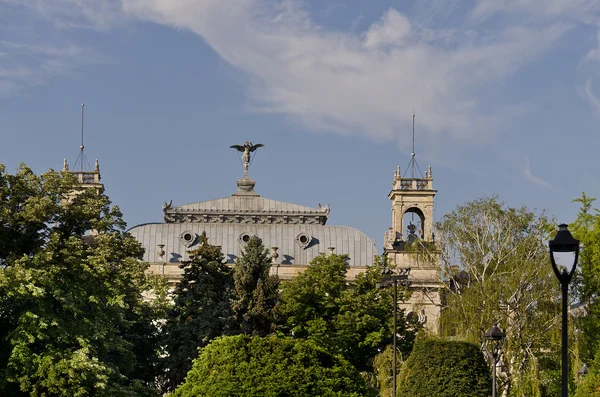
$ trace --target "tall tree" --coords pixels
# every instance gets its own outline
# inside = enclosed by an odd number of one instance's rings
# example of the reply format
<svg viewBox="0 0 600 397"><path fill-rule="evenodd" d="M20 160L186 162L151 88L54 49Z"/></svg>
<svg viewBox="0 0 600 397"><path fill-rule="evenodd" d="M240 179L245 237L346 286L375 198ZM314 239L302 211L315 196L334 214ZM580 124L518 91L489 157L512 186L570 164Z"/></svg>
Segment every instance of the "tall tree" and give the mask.
<svg viewBox="0 0 600 397"><path fill-rule="evenodd" d="M192 368L192 362L198 355L198 348L204 347L214 338L231 331L232 317L230 302L233 286L233 279L231 269L223 263L224 257L219 246L214 246L209 244L207 235L204 231L199 238L199 245L197 249L191 251L191 260L179 266L184 269L183 278L176 287L174 293L174 305L168 313L165 329L165 342L167 356L164 363L165 377L164 388L166 392L174 389L184 380L187 373Z"/></svg>
<svg viewBox="0 0 600 397"><path fill-rule="evenodd" d="M377 258L374 265L368 268L365 273L359 274L351 286L346 280L347 267L345 255L333 255L327 256L323 254L313 260L307 270L295 279L284 285L282 311L287 320L288 333L296 337L311 339L335 353L340 353L360 370L371 370L373 358L392 340L393 317L392 315L393 301L391 290L376 288L386 261L381 258ZM401 352L407 353L411 349L415 331L409 325L404 316L403 310L399 310L398 322L399 348ZM404 297L401 290L400 299Z"/></svg>
<svg viewBox="0 0 600 397"><path fill-rule="evenodd" d="M278 306L280 301L279 294L279 278L275 275L270 276L271 260L270 255L260 239L254 236L249 240L244 248L241 256L236 260L234 268L234 295L231 303L236 325L243 334L265 336L275 331Z"/></svg>
<svg viewBox="0 0 600 397"><path fill-rule="evenodd" d="M158 334L154 321L159 316L152 304L143 300L142 294L150 289L151 284L145 274L146 264L140 261L143 251L141 245L128 234L123 232L125 226L119 209L110 205L108 198L93 191L84 191L72 196L78 185L72 174L50 171L40 176L35 175L28 167L21 165L15 175L5 173L4 166L0 165L0 324L0 394L4 396L30 395L35 396L117 396L154 395L154 381L158 356ZM98 235L84 235L93 229Z"/></svg>
<svg viewBox="0 0 600 397"><path fill-rule="evenodd" d="M577 328L581 330L580 357L583 361L590 362L600 350L600 211L592 207L595 200L582 192L582 196L574 201L580 203L581 207L576 220L571 227L574 237L580 240L582 244L578 265L580 270L577 274L577 289L579 301L585 305L585 315L577 318Z"/></svg>
<svg viewBox="0 0 600 397"><path fill-rule="evenodd" d="M502 356L503 373L499 379L504 389L512 395L538 396L543 392L539 380L539 372L546 369L541 363L551 364L560 348L560 309L557 303L560 296L558 284L550 266L546 247L553 225L543 214L537 214L524 207L518 208L508 207L496 197L478 199L460 206L445 216L437 226L438 243L442 253L441 274L446 286L446 304L441 316L442 334L481 344L484 334L494 322L499 322L506 332L507 343ZM439 259L439 250L433 256Z"/></svg>

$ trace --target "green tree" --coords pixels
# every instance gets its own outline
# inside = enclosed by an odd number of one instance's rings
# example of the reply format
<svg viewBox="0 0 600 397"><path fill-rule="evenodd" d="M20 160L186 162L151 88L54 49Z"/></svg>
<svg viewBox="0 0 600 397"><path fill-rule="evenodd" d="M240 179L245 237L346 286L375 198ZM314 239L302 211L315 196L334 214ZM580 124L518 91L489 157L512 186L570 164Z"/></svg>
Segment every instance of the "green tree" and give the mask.
<svg viewBox="0 0 600 397"><path fill-rule="evenodd" d="M385 261L380 257L363 273L359 274L351 286L346 280L347 267L345 255L333 255L327 256L323 254L313 260L307 270L295 279L284 285L282 311L287 320L287 329L292 336L314 340L333 353L340 353L357 368L364 371L371 369L373 358L391 342L393 321L392 313L393 303L392 292L388 289L378 289L376 285L380 280ZM415 331L409 327L402 310L398 310L398 349L406 354L411 349ZM399 299L403 300L405 291L401 290Z"/></svg>
<svg viewBox="0 0 600 397"><path fill-rule="evenodd" d="M589 372L581 379L577 385L576 390L574 397L600 397L600 353L597 353L593 363L589 368Z"/></svg>
<svg viewBox="0 0 600 397"><path fill-rule="evenodd" d="M600 350L600 211L591 207L596 199L589 197L583 192L581 197L573 201L580 203L581 207L576 220L571 226L571 230L575 238L581 240L582 248L579 256L578 265L580 272L576 273L577 277L577 286L575 290L578 294L579 301L585 305L585 315L580 317L576 318L576 327L581 330L579 347L581 360L589 362L594 358L594 354Z"/></svg>
<svg viewBox="0 0 600 397"><path fill-rule="evenodd" d="M167 356L163 364L165 377L163 388L167 391L173 390L184 380L187 373L192 368L192 362L198 355L198 348L204 347L214 338L231 330L232 318L230 302L233 286L233 279L231 269L223 263L224 257L219 246L210 245L204 231L199 238L199 247L191 252L191 260L180 265L184 270L183 278L176 287L174 293L174 305L168 313L165 329L165 342Z"/></svg>
<svg viewBox="0 0 600 397"><path fill-rule="evenodd" d="M492 388L490 371L479 346L466 342L429 339L430 340L420 340L415 343L413 351L403 367L399 377L398 394L404 397L488 397Z"/></svg>
<svg viewBox="0 0 600 397"><path fill-rule="evenodd" d="M253 236L247 243L243 250L242 255L236 260L234 268L234 296L231 303L236 325L243 334L265 336L275 331L278 307L280 302L279 291L279 280L277 276L270 276L271 259L261 240Z"/></svg>
<svg viewBox="0 0 600 397"><path fill-rule="evenodd" d="M484 334L494 322L499 322L505 330L507 342L501 360L503 371L499 379L502 388L512 395L540 396L543 391L539 382L540 372L549 371L546 375L556 375L552 363L560 349L560 308L558 304L560 296L559 285L550 267L546 242L555 226L542 214L536 214L525 207L517 208L508 207L496 197L479 199L459 206L449 214L445 215L437 226L438 245L441 249L432 254L438 260L441 251L441 276L447 288L445 292L446 302L441 318L442 334L480 344Z"/></svg>
<svg viewBox="0 0 600 397"><path fill-rule="evenodd" d="M147 265L140 261L143 251L141 245L123 230L125 226L119 208L111 206L107 197L90 190L72 194L79 186L71 173L50 171L39 176L22 164L15 175L5 173L5 167L0 164L0 324L0 394L4 396L118 396L155 395L154 386L158 356L158 331L153 321L160 315L152 304L143 300L142 294L150 290L152 284L145 274ZM84 234L92 229L95 235Z"/></svg>
<svg viewBox="0 0 600 397"><path fill-rule="evenodd" d="M314 341L273 336L265 337L252 337L245 335L216 338L201 351L185 381L171 396L176 397L243 397L274 397L278 396L295 397L318 397L341 396L348 397L369 396L368 387L359 372L340 356L333 355L317 345Z"/></svg>

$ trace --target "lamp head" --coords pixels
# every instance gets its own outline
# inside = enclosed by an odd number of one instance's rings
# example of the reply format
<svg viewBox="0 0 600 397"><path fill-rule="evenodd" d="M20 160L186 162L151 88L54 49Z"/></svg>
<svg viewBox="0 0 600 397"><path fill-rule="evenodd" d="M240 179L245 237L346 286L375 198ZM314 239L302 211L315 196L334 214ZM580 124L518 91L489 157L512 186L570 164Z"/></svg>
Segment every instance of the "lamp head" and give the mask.
<svg viewBox="0 0 600 397"><path fill-rule="evenodd" d="M506 335L498 326L497 324L494 324L486 333L484 336L485 339L489 341L500 341L504 339Z"/></svg>
<svg viewBox="0 0 600 397"><path fill-rule="evenodd" d="M568 225L563 223L559 225L559 229L554 239L549 241L549 247L551 252L574 252L578 249L579 245L579 240L575 240L568 229Z"/></svg>

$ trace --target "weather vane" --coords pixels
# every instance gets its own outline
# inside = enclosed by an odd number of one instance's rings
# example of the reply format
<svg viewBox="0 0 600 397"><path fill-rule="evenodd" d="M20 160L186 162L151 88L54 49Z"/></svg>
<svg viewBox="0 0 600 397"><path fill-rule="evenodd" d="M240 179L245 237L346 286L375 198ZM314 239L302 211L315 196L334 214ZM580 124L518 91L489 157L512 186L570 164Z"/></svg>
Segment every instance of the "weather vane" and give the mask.
<svg viewBox="0 0 600 397"><path fill-rule="evenodd" d="M251 153L260 147L265 146L262 144L253 144L247 141L242 145L235 145L229 146L235 149L242 153L242 163L244 170L244 177L247 178L248 176L248 169L251 162Z"/></svg>

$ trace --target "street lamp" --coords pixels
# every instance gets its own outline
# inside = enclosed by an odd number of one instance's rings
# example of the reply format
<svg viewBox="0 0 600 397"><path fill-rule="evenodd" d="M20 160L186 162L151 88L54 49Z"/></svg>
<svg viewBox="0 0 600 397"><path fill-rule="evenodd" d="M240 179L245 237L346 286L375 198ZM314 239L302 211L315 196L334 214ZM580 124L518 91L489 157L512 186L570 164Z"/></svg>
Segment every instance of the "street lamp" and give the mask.
<svg viewBox="0 0 600 397"><path fill-rule="evenodd" d="M403 286L407 287L411 284L408 280L408 276L410 273L411 268L399 268L395 274L392 269L391 269L386 266L381 272L382 277L379 283L376 284L377 288L385 288L393 285L393 364L393 383L392 396L396 397L397 375L397 367L396 363L397 357L397 351L396 347L397 337L397 307L398 303L397 294L397 287L399 283Z"/></svg>
<svg viewBox="0 0 600 397"><path fill-rule="evenodd" d="M549 241L550 257L553 270L561 285L562 293L562 390L561 397L568 397L568 320L567 316L568 312L567 300L568 294L568 285L571 280L576 268L579 252L579 241L573 238L566 224L561 224L557 233L554 239ZM561 266L560 271L556 263L555 253L574 253L574 260L571 268Z"/></svg>
<svg viewBox="0 0 600 397"><path fill-rule="evenodd" d="M493 361L493 372L492 397L496 397L497 387L496 376L498 359L502 344L506 335L498 326L499 325L495 324L485 333L484 337L486 340L486 350L492 355ZM492 345L490 350L489 345Z"/></svg>

